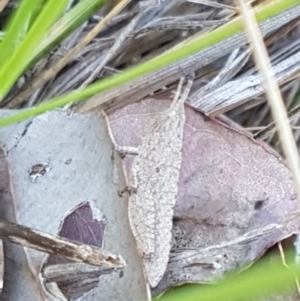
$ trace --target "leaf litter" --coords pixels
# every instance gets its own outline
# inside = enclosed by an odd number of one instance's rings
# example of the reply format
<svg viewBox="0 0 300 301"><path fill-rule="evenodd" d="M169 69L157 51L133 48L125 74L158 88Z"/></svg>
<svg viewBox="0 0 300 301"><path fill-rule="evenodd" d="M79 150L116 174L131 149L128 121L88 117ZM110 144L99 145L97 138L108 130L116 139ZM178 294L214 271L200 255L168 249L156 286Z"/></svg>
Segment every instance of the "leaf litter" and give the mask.
<svg viewBox="0 0 300 301"><path fill-rule="evenodd" d="M215 119L209 119L186 105L186 123L184 131L183 155L179 183L179 191L174 213L173 236L172 249L167 271L158 286L152 290L152 295L157 296L172 286L192 282L212 283L222 278L225 274L248 267L264 254L268 248L285 238L299 232L300 228L299 219L294 216L300 212L293 186L288 170L278 155L266 145L253 139L247 134L229 127ZM111 128L117 144L135 147L140 145L144 127L150 117L167 108L170 104L170 100L149 98L140 102L132 104L120 109L109 115ZM132 162L132 156L125 156L126 171L130 170Z"/></svg>
<svg viewBox="0 0 300 301"><path fill-rule="evenodd" d="M270 245L288 233L292 233L296 224L296 220L283 231L275 226L284 221L283 214L289 218L294 209L298 208L295 202L288 173L282 162L275 160L276 156L266 147L255 142L241 133L227 128L215 121L209 121L218 129L216 134L211 128L203 130L202 125L198 127L187 124L188 142L194 136L198 137L199 147L196 142L186 147L186 155L174 219L173 251L169 265L169 271L157 289L157 293L172 285L190 281L210 282L219 278L237 262L243 267L243 262L252 261L265 251L266 245ZM185 35L190 36L197 30L204 31L224 23L231 18L231 10L225 14L206 6L219 3L212 1L193 1L199 4L177 3L162 1L155 14L151 14L143 19L125 43L120 43L120 49L109 56L109 49L119 41L112 42L121 37L120 25L124 20L128 23L133 15L127 12L117 17L115 21L99 39L88 45L66 70L60 73L51 85L46 85L28 100L29 105L66 92L86 81L91 76L98 77L93 70L104 60L111 60L108 66L103 67L102 76L106 76L138 61L146 60L156 52L168 48L182 40ZM236 106L235 102L252 98L257 95L257 84L261 92L260 82L255 82L253 87L246 86L244 91L237 90L247 75L249 80L254 76L250 61L241 71L228 68L228 78L218 86L204 85L220 67L216 62L220 59L226 63L226 54L234 50L242 52L234 61L242 60L244 55L241 48L246 43L237 36L237 42L224 41L232 44L230 49L223 44L215 51L208 49L201 59L189 58L189 66L193 65L198 70L200 91L206 90L204 94L211 92L205 99L215 100L213 110L229 110L231 105ZM290 43L298 40L297 30L289 29L291 36L284 35L282 39L278 39L278 31L274 29L290 26L289 20L295 20L299 13L299 6L280 15L284 22L275 17L263 23L262 27L269 25L265 31L272 42L271 53L274 58L273 63L278 65L280 71L284 71L284 75L281 79L283 83L288 79L291 68L298 68L298 63L291 66L287 64L291 59L286 57L291 51L296 52L300 44ZM169 85L178 79L178 66L182 67L183 63L179 62L174 68L161 76L155 75L150 80L139 81L135 87L130 83L129 96L125 100L138 99L161 88L163 84ZM235 156L230 157L231 146L235 148L240 144L233 140L227 139L227 134L235 137L242 145L240 152L260 152L251 158L259 157L259 160L242 159L234 152ZM251 99L251 105L256 107L251 111L256 123L267 120L268 110L257 107L264 99ZM261 227L274 224L274 230L265 237L273 236L265 242L262 236L252 237L262 232ZM122 140L134 129L143 128L142 117L136 116L141 124L130 123L121 130L128 129ZM239 257L222 269L222 253ZM278 184L272 195L268 194L276 184L263 186L275 172L277 178L273 180ZM54 57L60 57L60 52L75 37L71 37L62 43ZM262 159L267 156L274 158L268 175L263 167L270 161ZM220 137L226 139L216 154L212 155L216 147L212 147L213 142L223 141ZM149 115L161 103L142 112L136 111L137 115ZM241 112L245 109L240 107L230 115L243 120ZM242 242L249 248L242 255L242 247L236 252L233 246L240 246ZM214 61L209 67L215 72L207 72L207 66L203 66L204 62ZM116 91L116 95L121 96L123 102L125 93L124 89ZM205 136L206 147L204 151L199 135ZM196 156L196 152L203 153L207 159L203 163L200 155ZM223 157L225 161L232 160L231 164L221 167ZM138 145L138 132L131 142ZM245 160L248 163L241 174L242 165ZM211 130L213 134L210 140L206 136ZM252 124L251 118L246 118L246 124ZM238 80L230 81L239 72ZM294 85L284 87L289 92ZM282 179L285 186L279 191ZM89 27L85 25L80 29L86 31ZM252 164L255 172L248 172ZM215 80L223 73L221 69ZM187 155L192 155L187 164ZM130 158L126 158L127 164L130 165ZM218 56L208 58L216 52ZM224 246L222 236L228 244ZM285 71L279 67L286 66ZM184 16L184 22L179 23ZM239 174L244 181L239 180ZM266 217L266 223L261 221ZM198 19L194 19L197 12Z"/></svg>

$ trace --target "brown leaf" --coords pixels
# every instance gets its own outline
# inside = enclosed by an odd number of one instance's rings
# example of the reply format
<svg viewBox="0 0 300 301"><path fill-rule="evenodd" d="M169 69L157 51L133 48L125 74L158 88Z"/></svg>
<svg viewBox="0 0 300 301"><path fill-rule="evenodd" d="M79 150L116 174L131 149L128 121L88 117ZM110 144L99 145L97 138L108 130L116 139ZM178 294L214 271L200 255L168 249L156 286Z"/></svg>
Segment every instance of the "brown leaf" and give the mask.
<svg viewBox="0 0 300 301"><path fill-rule="evenodd" d="M186 122L184 135L183 158L179 186L179 192L175 210L173 230L173 248L167 272L157 288L152 292L156 295L171 286L187 282L211 282L221 278L224 274L237 268L241 269L247 267L257 259L272 245L295 232L299 231L299 219L291 222L286 226L285 222L297 213L299 208L288 170L279 157L269 148L244 134L230 128L214 120L209 120L189 107L186 107ZM148 99L141 102L126 106L110 115L111 126L117 143L124 146L138 146L143 132L143 128L151 114L155 112L159 113L171 104L168 100ZM129 156L125 158L126 169L129 169L132 160Z"/></svg>

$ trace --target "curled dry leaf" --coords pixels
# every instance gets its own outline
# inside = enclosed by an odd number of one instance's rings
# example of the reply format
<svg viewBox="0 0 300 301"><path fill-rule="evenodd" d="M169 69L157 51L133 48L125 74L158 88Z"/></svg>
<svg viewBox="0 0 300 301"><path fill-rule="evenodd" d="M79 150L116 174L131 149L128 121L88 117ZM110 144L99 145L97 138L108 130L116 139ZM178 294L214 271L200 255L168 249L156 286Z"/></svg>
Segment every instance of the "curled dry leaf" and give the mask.
<svg viewBox="0 0 300 301"><path fill-rule="evenodd" d="M179 183L179 192L175 209L173 224L173 245L167 271L159 285L151 292L155 295L162 293L169 287L189 282L211 283L221 278L227 273L237 269L246 268L262 255L270 246L293 233L299 232L300 228L299 218L290 220L299 212L299 208L288 170L279 157L265 145L254 140L245 134L230 128L215 120L209 120L191 108L186 106L186 123L184 133L183 158ZM159 113L170 105L170 101L161 99L148 99L141 102L132 104L116 111L109 116L114 137L119 145L137 147L140 143L144 126L153 113ZM132 156L126 156L125 161L126 171L131 167Z"/></svg>

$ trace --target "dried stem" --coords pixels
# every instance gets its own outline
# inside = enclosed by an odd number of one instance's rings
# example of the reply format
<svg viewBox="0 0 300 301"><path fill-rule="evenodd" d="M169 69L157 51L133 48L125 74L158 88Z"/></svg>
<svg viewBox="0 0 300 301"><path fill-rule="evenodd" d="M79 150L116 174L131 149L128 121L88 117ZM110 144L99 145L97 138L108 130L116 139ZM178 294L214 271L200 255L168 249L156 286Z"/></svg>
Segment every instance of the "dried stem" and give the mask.
<svg viewBox="0 0 300 301"><path fill-rule="evenodd" d="M260 31L252 8L249 3L245 4L244 0L236 0L240 7L246 32L249 42L253 48L253 54L255 59L255 63L263 78L267 97L274 120L278 129L280 139L284 153L286 157L287 163L293 178L295 190L296 190L299 201L300 189L300 179L299 158L297 149L292 132L284 103L281 96L280 90L275 78L267 51L263 42L263 38Z"/></svg>
<svg viewBox="0 0 300 301"><path fill-rule="evenodd" d="M40 251L59 256L66 257L77 262L81 262L97 266L100 266L105 264L118 265L122 264L125 265L125 263L121 256L111 253L100 248L73 241L36 230L21 225L5 222L7 221L0 220L0 237L14 243Z"/></svg>
<svg viewBox="0 0 300 301"><path fill-rule="evenodd" d="M77 279L81 277L84 277L89 274L89 278L95 278L98 280L101 274L105 274L110 273L119 269L123 269L124 265L111 265L94 266L88 265L81 263L65 263L63 264L52 264L44 267L42 271L43 276L47 282L58 282L69 281L72 279Z"/></svg>

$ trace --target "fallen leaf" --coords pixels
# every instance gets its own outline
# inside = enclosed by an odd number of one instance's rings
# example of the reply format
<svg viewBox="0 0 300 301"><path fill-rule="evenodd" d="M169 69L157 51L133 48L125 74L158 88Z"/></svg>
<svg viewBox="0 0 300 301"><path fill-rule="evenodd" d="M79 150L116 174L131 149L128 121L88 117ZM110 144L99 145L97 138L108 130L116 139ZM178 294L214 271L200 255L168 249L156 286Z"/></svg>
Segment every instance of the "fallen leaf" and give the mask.
<svg viewBox="0 0 300 301"><path fill-rule="evenodd" d="M122 256L127 264L126 268L113 273L107 268L105 272L109 273L100 277L100 282L97 274L104 272L87 265L71 264L74 269L85 278L85 284L82 288L86 290L90 282L92 292L83 296L82 301L95 301L100 299L111 300L121 300L125 295L127 300L142 300L146 298L146 288L143 278L141 262L134 245L134 239L131 233L127 217L127 202L119 198L118 191L124 186L122 174L118 173L119 158L111 159L112 148L104 121L96 115L70 115L66 112L60 110L47 113L28 121L4 128L0 130L0 143L5 145L7 152L4 162L8 161L10 173L1 184L11 186L13 198L6 201L8 193L0 189L1 203L0 217L8 221L24 225L53 235L57 234L63 220L81 204L85 204L89 200L93 200L96 206L92 209L93 215L89 215L89 209L82 208L84 217L80 226L89 235L84 238L88 243L100 243L103 228L94 226L101 232L97 236L84 225L84 220L97 215L94 209L99 208L106 217L105 230L104 249ZM41 276L41 269L46 259L45 253L10 244L4 241L5 255L9 259L5 261L5 272L4 289L0 299L13 301L26 300L34 300L41 301L53 297L44 289L45 281ZM47 162L50 170L33 183L30 177L29 172L34 165ZM76 224L71 220L77 215L72 215L66 225L69 232L66 236L76 239L77 227L71 228ZM64 273L70 268L70 263L64 263ZM3 111L1 117L13 112ZM59 300L66 300L65 296L61 294ZM75 285L75 290L69 294L78 293ZM56 293L61 292L57 285ZM80 232L82 237L86 233Z"/></svg>
<svg viewBox="0 0 300 301"><path fill-rule="evenodd" d="M167 271L164 277L157 287L152 291L153 295L157 295L174 285L190 282L212 283L221 278L228 272L245 269L261 256L268 248L287 236L299 232L300 228L299 218L285 224L298 212L299 208L288 169L279 157L267 146L254 140L246 134L230 128L218 121L205 118L190 107L186 107L186 122L184 136L183 157L179 185L179 192L175 209L173 228L173 246ZM137 147L140 143L144 126L152 114L161 112L170 105L170 101L161 99L149 99L129 105L112 113L109 117L116 142L120 145ZM128 173L132 160L132 156L126 156L124 160Z"/></svg>

